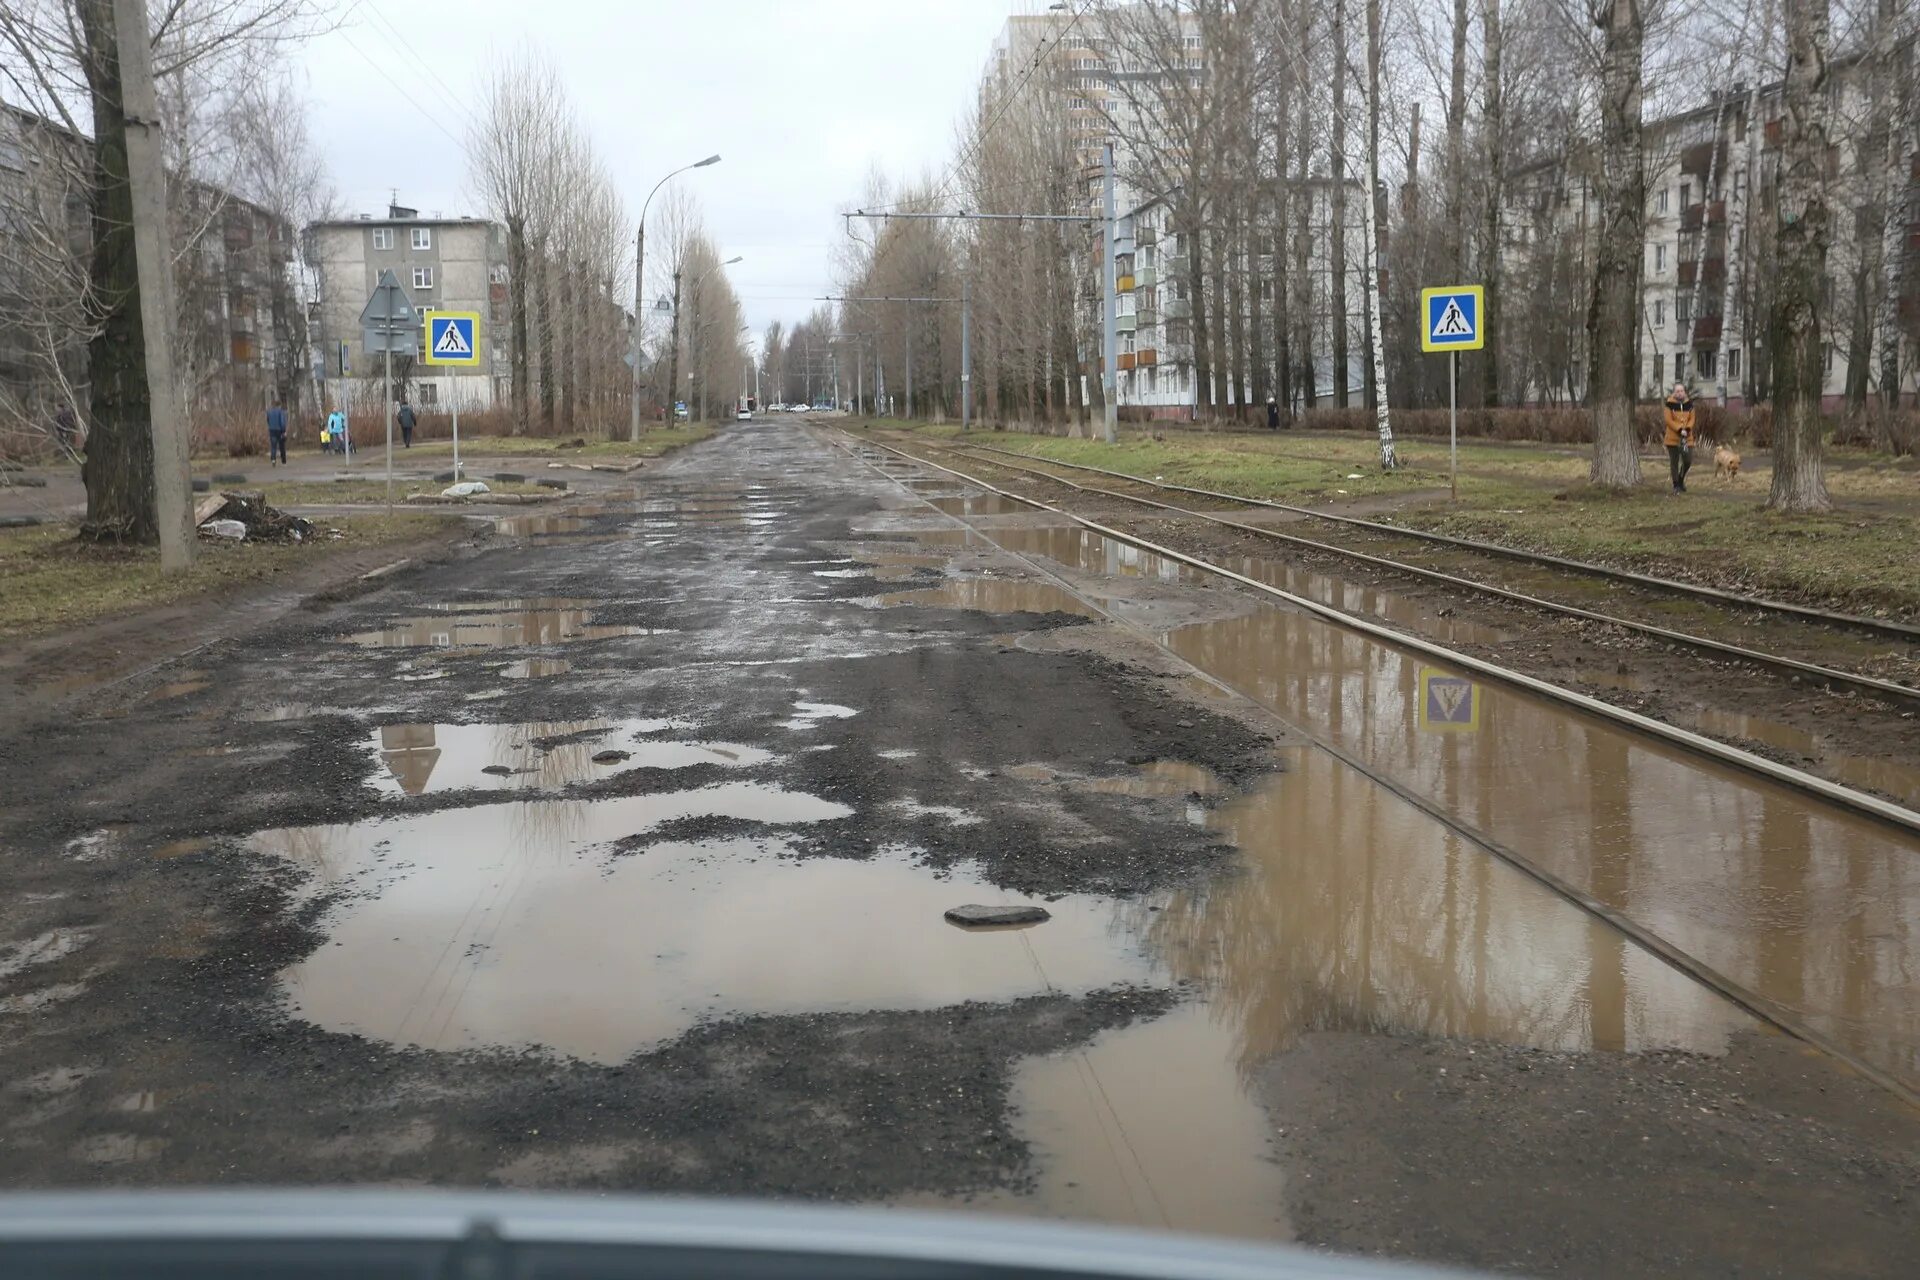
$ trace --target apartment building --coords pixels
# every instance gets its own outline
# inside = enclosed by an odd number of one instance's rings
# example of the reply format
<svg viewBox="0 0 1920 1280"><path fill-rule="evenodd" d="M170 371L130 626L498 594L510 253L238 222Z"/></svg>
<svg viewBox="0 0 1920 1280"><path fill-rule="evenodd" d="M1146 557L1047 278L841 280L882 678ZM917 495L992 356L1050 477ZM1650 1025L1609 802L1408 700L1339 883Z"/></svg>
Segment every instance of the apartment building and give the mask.
<svg viewBox="0 0 1920 1280"><path fill-rule="evenodd" d="M1736 85L1700 108L1646 125L1647 195L1641 324L1636 337L1640 395L1655 400L1676 381L1687 381L1697 394L1734 408L1766 397L1770 370L1766 341L1772 297L1772 259L1784 110L1782 83L1754 90ZM1579 399L1585 382L1584 314L1534 314L1521 282L1589 281L1599 208L1592 186L1597 156L1589 150L1540 158L1514 174L1508 186L1503 257L1509 296L1516 298L1502 340L1502 358L1525 370L1525 399ZM1868 313L1869 273L1881 244L1866 212L1876 174L1858 126L1834 129L1827 164L1832 241L1823 289L1826 378L1822 397L1829 410L1841 408L1851 387L1879 392L1876 363L1877 317ZM1920 159L1914 161L1893 203L1901 265L1902 370L1909 389L1920 354ZM1861 122L1868 116L1866 69L1859 59L1835 61L1832 111L1839 122Z"/></svg>
<svg viewBox="0 0 1920 1280"><path fill-rule="evenodd" d="M505 228L484 218L423 216L415 209L393 203L382 218L369 215L317 222L307 227L308 255L317 275L317 297L310 306L326 401L338 405L377 400L384 396L384 356L365 350L359 318L384 270L392 270L418 310L477 311L482 317L481 364L471 367L452 368L402 362L396 369L416 403L427 406L451 403L456 396L462 408L483 409L508 402L511 388L508 318L508 275Z"/></svg>
<svg viewBox="0 0 1920 1280"><path fill-rule="evenodd" d="M43 421L71 398L85 408L87 372L85 297L92 249L89 191L92 142L62 125L16 107L0 107L0 416L27 423ZM293 275L293 242L290 227L269 211L217 186L185 181L170 194L175 230L176 356L189 405L196 414L260 409L277 396L295 404L305 380L306 348Z"/></svg>

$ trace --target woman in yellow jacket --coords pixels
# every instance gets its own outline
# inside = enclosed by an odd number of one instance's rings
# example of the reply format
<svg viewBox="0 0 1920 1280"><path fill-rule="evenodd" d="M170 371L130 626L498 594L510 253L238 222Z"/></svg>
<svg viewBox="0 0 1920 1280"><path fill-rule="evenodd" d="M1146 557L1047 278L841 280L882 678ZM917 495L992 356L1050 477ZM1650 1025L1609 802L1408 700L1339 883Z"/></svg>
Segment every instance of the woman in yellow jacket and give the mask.
<svg viewBox="0 0 1920 1280"><path fill-rule="evenodd" d="M1673 492L1686 492L1685 477L1691 465L1692 448L1696 435L1696 416L1693 402L1684 383L1676 383L1664 404L1665 443L1670 463L1670 471Z"/></svg>

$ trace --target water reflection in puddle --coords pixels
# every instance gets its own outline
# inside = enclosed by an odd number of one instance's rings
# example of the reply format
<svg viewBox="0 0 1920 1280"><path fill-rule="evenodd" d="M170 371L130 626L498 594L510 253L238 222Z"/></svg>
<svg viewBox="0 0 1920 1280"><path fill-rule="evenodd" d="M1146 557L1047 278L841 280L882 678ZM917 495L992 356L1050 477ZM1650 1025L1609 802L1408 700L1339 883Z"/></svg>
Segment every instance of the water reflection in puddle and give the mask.
<svg viewBox="0 0 1920 1280"><path fill-rule="evenodd" d="M283 988L297 1016L333 1030L435 1049L536 1046L595 1061L615 1062L671 1039L704 1018L840 1010L937 1008L969 1000L1006 1000L1049 990L1082 991L1149 975L1136 947L1113 932L1110 903L1076 896L1050 902L1047 927L1017 934L974 934L944 926L941 912L961 901L1005 901L1003 892L962 874L938 880L897 850L866 861L784 857L781 839L667 840L610 860L605 844L685 818L745 818L778 826L827 822L850 815L846 806L770 786L731 785L620 800L520 802L378 822L262 833L252 847L313 870L312 896L347 890L322 919L327 942L283 974ZM826 919L857 922L857 927L821 928Z"/></svg>
<svg viewBox="0 0 1920 1280"><path fill-rule="evenodd" d="M591 528L590 522L577 514L542 514L538 515L519 515L501 518L495 521L495 533L504 537L536 537L579 533Z"/></svg>
<svg viewBox="0 0 1920 1280"><path fill-rule="evenodd" d="M1022 513L1037 510L1032 506L997 494L981 493L944 497L932 497L927 499L931 505L947 514L957 516L986 516Z"/></svg>
<svg viewBox="0 0 1920 1280"><path fill-rule="evenodd" d="M677 769L705 765L732 768L757 766L773 760L772 752L741 744L650 739L643 736L674 727L673 722L658 719L518 724L398 724L376 729L363 744L383 765L372 781L384 795L412 795L467 788L532 790L556 789L630 768ZM622 753L621 759L597 761L592 757L609 751Z"/></svg>
<svg viewBox="0 0 1920 1280"><path fill-rule="evenodd" d="M1051 583L1031 578L947 578L935 587L892 593L879 597L877 603L883 606L912 606L957 609L1001 614L1012 613L1061 613L1085 617L1097 617L1097 612L1071 594Z"/></svg>
<svg viewBox="0 0 1920 1280"><path fill-rule="evenodd" d="M586 621L592 611L587 608L531 608L504 609L494 612L460 610L402 619L391 625L342 637L346 643L373 648L514 648L627 636L660 634L665 629L619 624L593 624Z"/></svg>
<svg viewBox="0 0 1920 1280"><path fill-rule="evenodd" d="M533 657L514 662L499 668L498 675L510 679L527 679L544 678L566 674L574 668L572 662L565 659Z"/></svg>

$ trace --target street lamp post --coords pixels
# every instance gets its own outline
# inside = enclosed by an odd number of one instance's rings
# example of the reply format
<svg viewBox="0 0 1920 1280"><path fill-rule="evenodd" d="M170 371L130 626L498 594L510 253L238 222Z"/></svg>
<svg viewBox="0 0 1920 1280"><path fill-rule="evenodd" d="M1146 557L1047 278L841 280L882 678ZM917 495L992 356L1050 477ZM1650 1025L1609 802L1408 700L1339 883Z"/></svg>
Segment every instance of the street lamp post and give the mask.
<svg viewBox="0 0 1920 1280"><path fill-rule="evenodd" d="M632 368L632 391L630 438L635 444L639 441L642 428L642 407L640 391L640 364L644 298L644 254L646 214L652 198L668 180L689 169L713 165L721 160L720 154L714 155L672 171L656 183L643 204L636 235L636 263L633 330L630 353ZM675 388L669 386L670 397Z"/></svg>

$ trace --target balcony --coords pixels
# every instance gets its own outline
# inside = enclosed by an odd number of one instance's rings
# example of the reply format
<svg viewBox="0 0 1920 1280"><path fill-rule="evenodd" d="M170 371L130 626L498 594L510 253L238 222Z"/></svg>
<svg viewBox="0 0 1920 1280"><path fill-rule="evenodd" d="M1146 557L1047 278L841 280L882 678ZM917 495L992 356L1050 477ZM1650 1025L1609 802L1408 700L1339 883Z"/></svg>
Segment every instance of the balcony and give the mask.
<svg viewBox="0 0 1920 1280"><path fill-rule="evenodd" d="M1679 266L1679 283L1684 286L1694 286L1697 275L1700 282L1711 285L1723 285L1726 279L1726 259L1721 256L1708 256L1697 263L1691 259L1683 260Z"/></svg>
<svg viewBox="0 0 1920 1280"><path fill-rule="evenodd" d="M1137 270L1135 277L1136 282L1139 287L1151 287L1157 282L1157 273L1154 267L1145 267Z"/></svg>
<svg viewBox="0 0 1920 1280"><path fill-rule="evenodd" d="M1129 293L1136 287L1136 277L1131 274L1121 274L1116 276L1116 291L1120 293Z"/></svg>
<svg viewBox="0 0 1920 1280"><path fill-rule="evenodd" d="M1683 173L1706 175L1713 172L1724 172L1726 168L1727 150L1724 144L1717 146L1709 140L1685 148L1681 154L1680 167Z"/></svg>
<svg viewBox="0 0 1920 1280"><path fill-rule="evenodd" d="M1121 371L1130 371L1136 367L1136 354L1132 352L1123 352L1118 354L1117 361L1117 368Z"/></svg>
<svg viewBox="0 0 1920 1280"><path fill-rule="evenodd" d="M1688 206L1682 211L1681 231L1699 230L1704 223L1712 225L1724 225L1726 218L1726 207L1724 199L1705 204L1697 202Z"/></svg>
<svg viewBox="0 0 1920 1280"><path fill-rule="evenodd" d="M1721 339L1723 326L1723 316L1718 314L1708 314L1700 317L1693 322L1691 340L1691 345L1695 347L1716 347Z"/></svg>
<svg viewBox="0 0 1920 1280"><path fill-rule="evenodd" d="M1185 319L1191 317L1191 304L1190 299L1174 298L1166 301L1164 305L1164 313L1168 319Z"/></svg>
<svg viewBox="0 0 1920 1280"><path fill-rule="evenodd" d="M1151 367L1157 365L1157 351L1154 347L1141 348L1134 356L1137 367Z"/></svg>
<svg viewBox="0 0 1920 1280"><path fill-rule="evenodd" d="M1116 316L1116 328L1118 332L1134 332L1137 326L1137 316L1130 314Z"/></svg>

